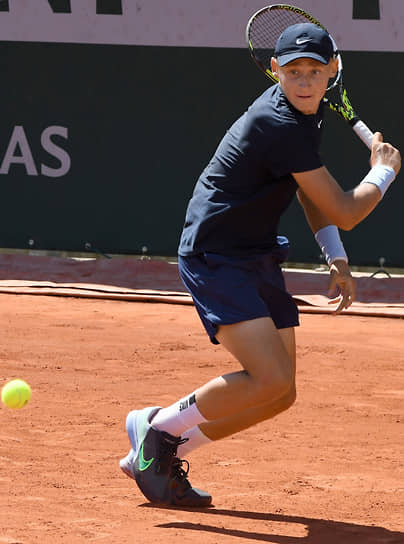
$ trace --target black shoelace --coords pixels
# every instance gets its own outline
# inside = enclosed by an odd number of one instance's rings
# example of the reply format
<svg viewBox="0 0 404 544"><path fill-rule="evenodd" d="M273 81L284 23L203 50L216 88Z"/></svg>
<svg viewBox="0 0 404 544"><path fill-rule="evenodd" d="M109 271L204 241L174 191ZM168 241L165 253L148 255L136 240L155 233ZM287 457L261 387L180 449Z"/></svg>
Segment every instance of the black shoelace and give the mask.
<svg viewBox="0 0 404 544"><path fill-rule="evenodd" d="M173 462L172 469L172 477L182 482L185 482L187 478L189 471L189 462L186 460L175 457ZM186 470L184 470L183 465L187 466L186 467Z"/></svg>
<svg viewBox="0 0 404 544"><path fill-rule="evenodd" d="M162 441L161 439L159 455L160 461L160 470L168 469L171 463L175 464L177 461L181 461L176 457L178 446L185 443L189 439L187 438L184 439L173 437L167 433L162 433L164 438ZM189 471L189 464L188 469Z"/></svg>

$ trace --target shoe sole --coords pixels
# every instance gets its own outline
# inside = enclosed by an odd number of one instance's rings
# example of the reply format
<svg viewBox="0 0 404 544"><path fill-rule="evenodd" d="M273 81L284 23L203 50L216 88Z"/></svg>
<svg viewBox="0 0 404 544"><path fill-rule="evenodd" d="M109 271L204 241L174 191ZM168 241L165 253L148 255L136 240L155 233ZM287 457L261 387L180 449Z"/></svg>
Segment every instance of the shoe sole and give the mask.
<svg viewBox="0 0 404 544"><path fill-rule="evenodd" d="M135 478L134 473L132 468L134 459L133 455L130 455L130 451L127 456L121 459L119 464L122 471L130 478L134 480L135 480Z"/></svg>
<svg viewBox="0 0 404 544"><path fill-rule="evenodd" d="M154 407L152 408L146 408L142 410L133 410L127 415L126 422L126 428L131 444L133 452L132 461L129 458L129 454L124 458L120 460L120 469L130 478L135 480L135 476L133 470L133 463L137 456L139 449L144 438L148 427L149 419L156 414L160 407Z"/></svg>

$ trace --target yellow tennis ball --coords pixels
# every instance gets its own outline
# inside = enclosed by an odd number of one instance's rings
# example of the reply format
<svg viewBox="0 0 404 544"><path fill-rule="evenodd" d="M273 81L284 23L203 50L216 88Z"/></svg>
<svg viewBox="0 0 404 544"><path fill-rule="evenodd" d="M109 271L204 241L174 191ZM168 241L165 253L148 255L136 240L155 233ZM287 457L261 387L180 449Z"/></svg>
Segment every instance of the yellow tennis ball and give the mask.
<svg viewBox="0 0 404 544"><path fill-rule="evenodd" d="M31 395L31 390L29 385L25 381L18 379L16 379L9 382L2 388L1 395L1 399L4 404L8 407L14 409L19 409L23 407L27 404L30 399Z"/></svg>

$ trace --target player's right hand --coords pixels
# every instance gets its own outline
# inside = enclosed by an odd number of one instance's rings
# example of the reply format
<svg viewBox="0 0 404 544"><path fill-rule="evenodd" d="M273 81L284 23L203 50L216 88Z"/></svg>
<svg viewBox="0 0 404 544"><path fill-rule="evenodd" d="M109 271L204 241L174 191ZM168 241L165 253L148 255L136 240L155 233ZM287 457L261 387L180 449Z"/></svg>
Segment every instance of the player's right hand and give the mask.
<svg viewBox="0 0 404 544"><path fill-rule="evenodd" d="M379 164L392 167L397 175L401 168L401 156L399 151L390 144L386 142L383 142L383 137L380 132L376 132L373 137L372 144L372 149L371 153L370 162L371 167Z"/></svg>

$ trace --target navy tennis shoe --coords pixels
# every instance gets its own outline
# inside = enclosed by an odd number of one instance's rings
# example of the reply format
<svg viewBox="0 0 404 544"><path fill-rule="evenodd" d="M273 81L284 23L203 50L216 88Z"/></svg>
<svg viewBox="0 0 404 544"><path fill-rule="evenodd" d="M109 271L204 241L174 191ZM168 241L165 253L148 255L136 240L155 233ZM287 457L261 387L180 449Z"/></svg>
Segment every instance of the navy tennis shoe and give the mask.
<svg viewBox="0 0 404 544"><path fill-rule="evenodd" d="M160 408L154 407L131 411L128 415L126 422L126 427L132 447L128 455L120 461L120 467L128 476L134 479L142 492L150 502L165 505L171 505L189 507L205 507L211 504L212 498L208 493L192 487L187 478L189 469L189 465L187 461L179 459L176 455L178 446L184 443L186 439L175 437L165 432L153 428L150 422Z"/></svg>

